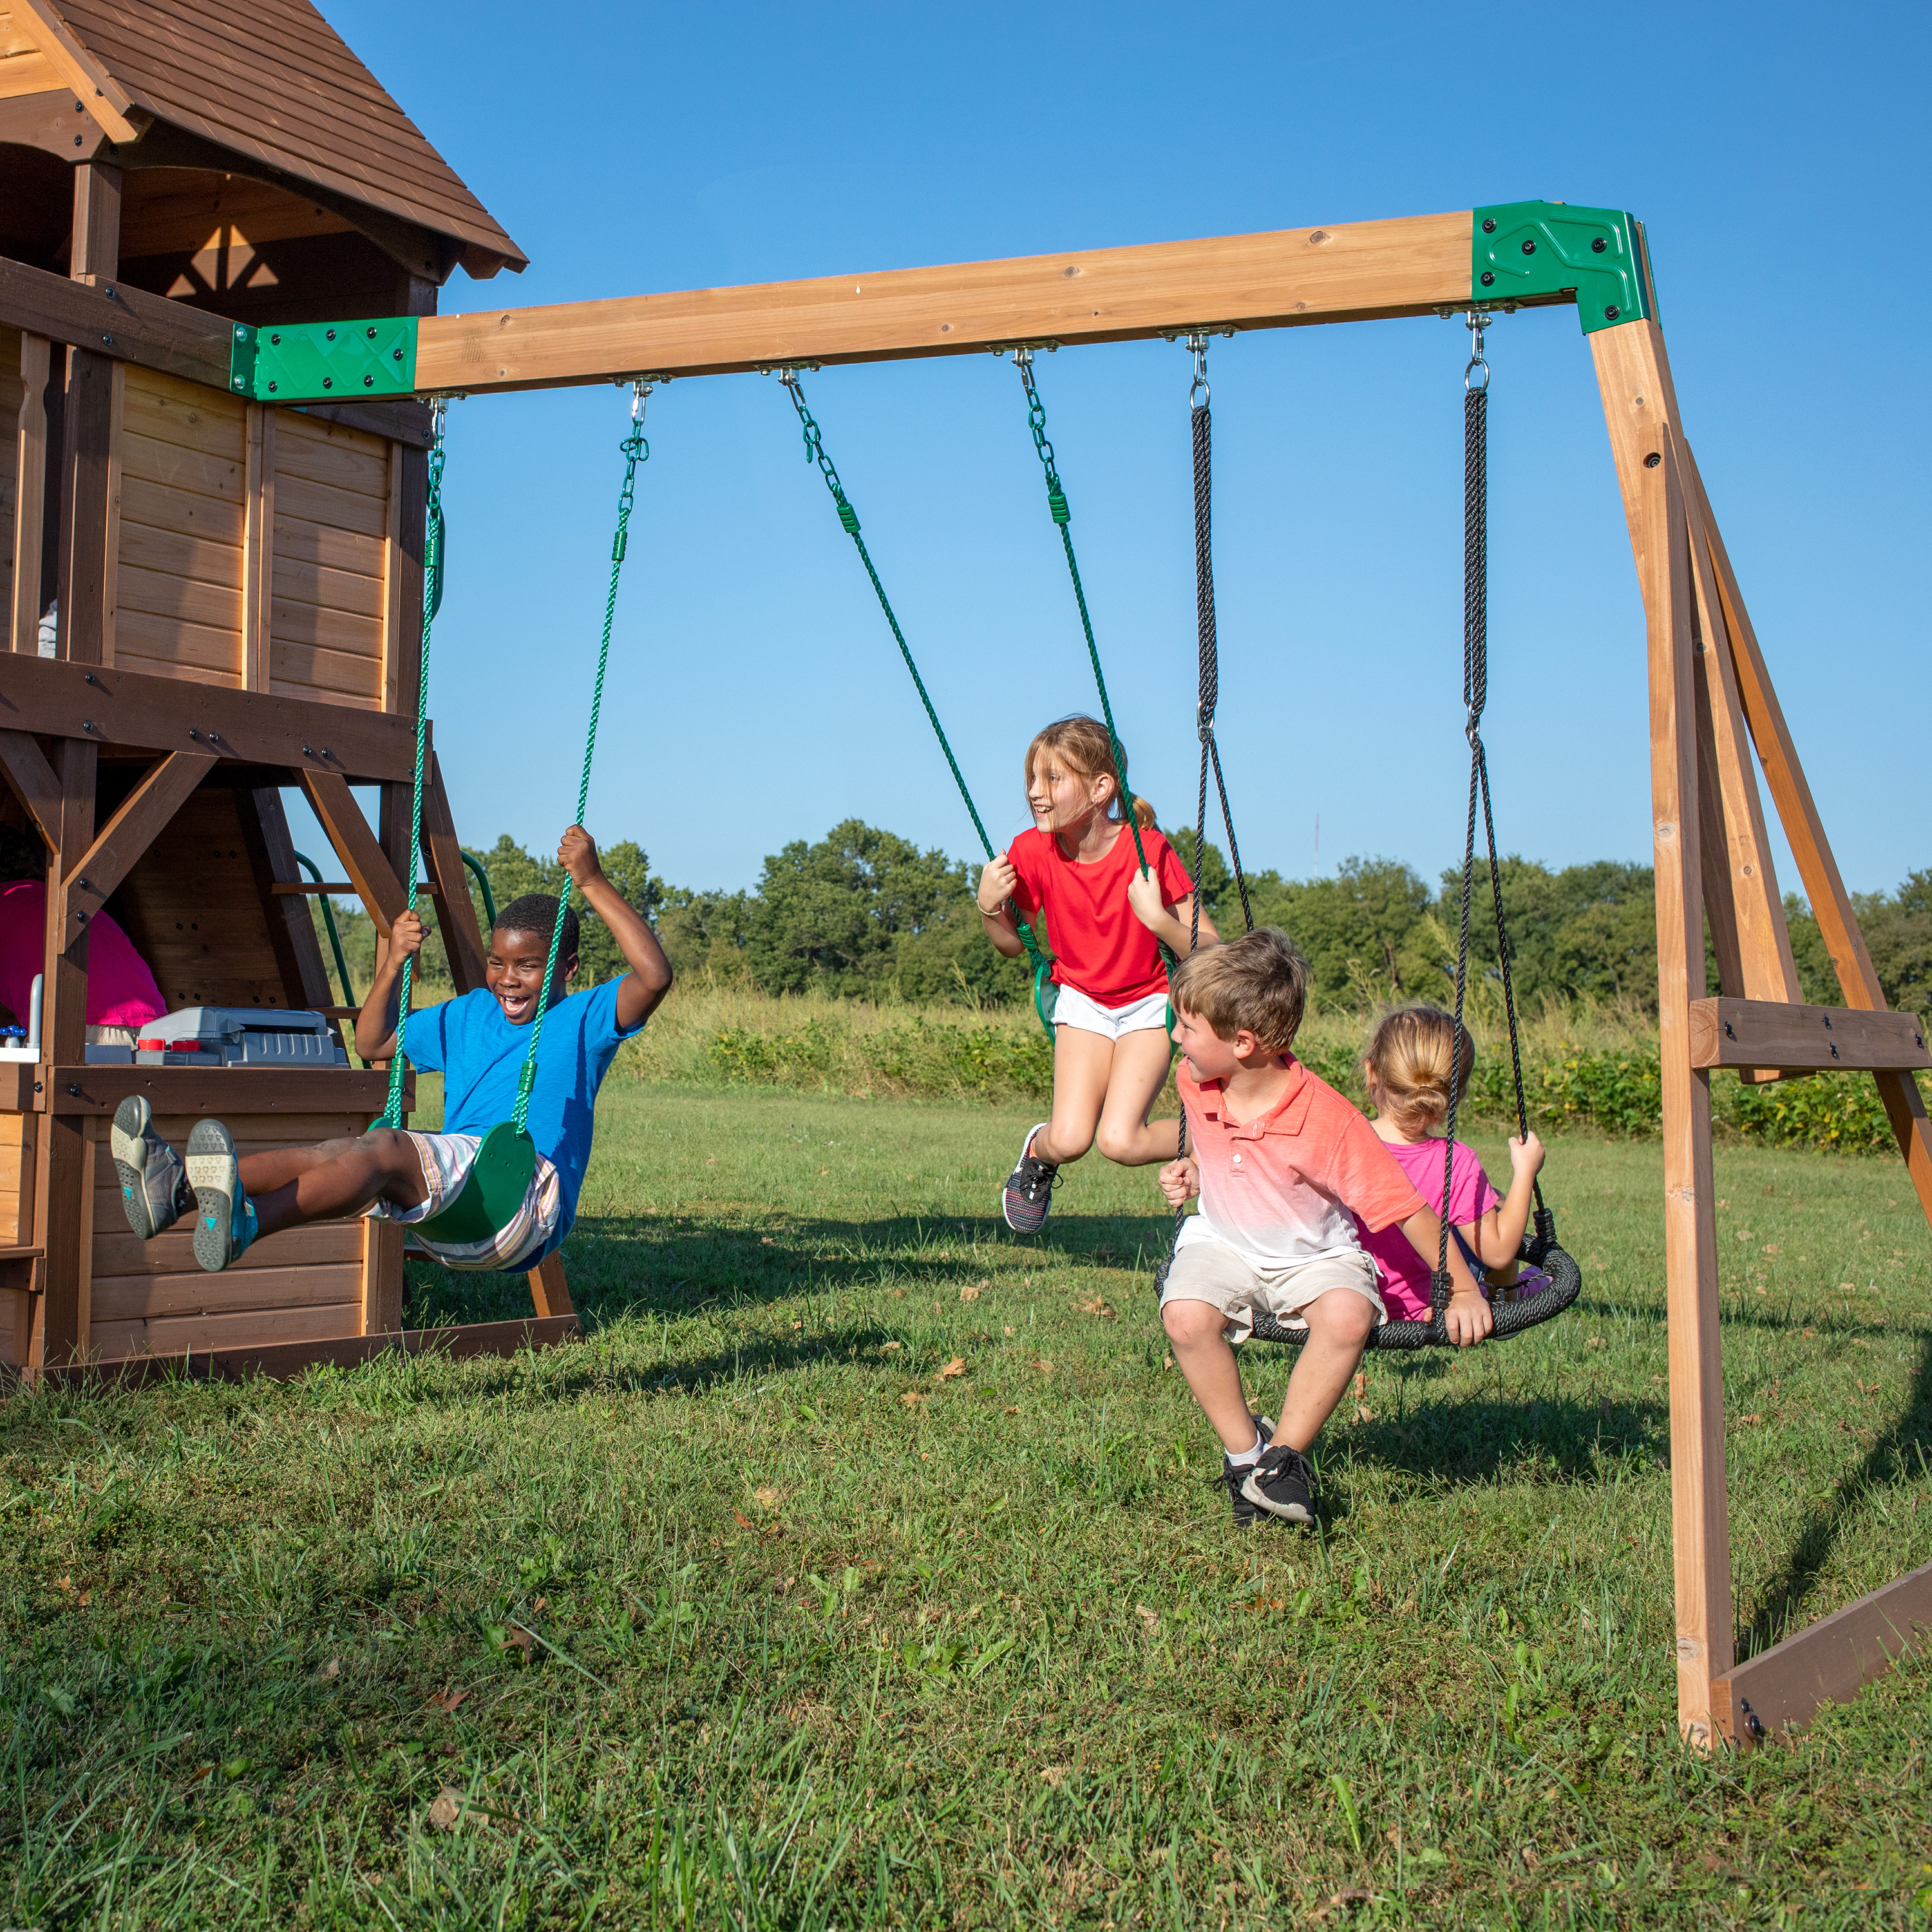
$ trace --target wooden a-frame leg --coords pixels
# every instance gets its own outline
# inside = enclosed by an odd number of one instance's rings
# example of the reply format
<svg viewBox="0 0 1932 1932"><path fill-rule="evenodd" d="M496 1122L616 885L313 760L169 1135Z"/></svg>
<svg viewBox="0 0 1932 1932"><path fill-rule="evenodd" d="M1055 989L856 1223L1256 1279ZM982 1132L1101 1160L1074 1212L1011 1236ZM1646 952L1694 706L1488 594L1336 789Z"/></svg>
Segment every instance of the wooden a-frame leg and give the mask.
<svg viewBox="0 0 1932 1932"><path fill-rule="evenodd" d="M1698 517L1732 645L1741 702L1773 800L1848 1007L1882 1011L1887 1004L1804 773L1694 460L1686 455L1687 484ZM1873 1076L1928 1222L1932 1222L1932 1126L1915 1079L1909 1072L1880 1071Z"/></svg>
<svg viewBox="0 0 1932 1932"><path fill-rule="evenodd" d="M1680 1729L1691 1742L1708 1748L1712 1738L1712 1682L1730 1671L1734 1651L1715 1248L1708 1074L1691 1064L1689 1002L1705 994L1694 612L1688 526L1660 333L1647 322L1600 332L1591 339L1642 590L1647 626L1657 919L1677 1666Z"/></svg>
<svg viewBox="0 0 1932 1932"><path fill-rule="evenodd" d="M561 1256L553 1253L528 1274L535 1312L538 1318L574 1315L574 1306L567 1287Z"/></svg>

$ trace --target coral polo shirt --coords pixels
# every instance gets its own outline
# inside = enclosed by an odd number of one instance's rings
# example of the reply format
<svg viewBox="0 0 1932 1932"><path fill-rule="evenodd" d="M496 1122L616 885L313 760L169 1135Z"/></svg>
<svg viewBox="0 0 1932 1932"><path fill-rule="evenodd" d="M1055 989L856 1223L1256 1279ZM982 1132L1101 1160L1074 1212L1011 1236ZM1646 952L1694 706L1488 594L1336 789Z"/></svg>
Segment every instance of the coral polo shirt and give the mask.
<svg viewBox="0 0 1932 1932"><path fill-rule="evenodd" d="M1255 1119L1235 1123L1224 1115L1221 1081L1196 1082L1184 1058L1176 1067L1176 1083L1186 1115L1191 1151L1199 1166L1200 1211L1184 1222L1178 1246L1212 1240L1231 1246L1258 1268L1280 1270L1327 1256L1360 1252L1354 1217L1372 1232L1403 1220L1427 1204L1360 1112L1290 1055L1288 1088L1273 1108Z"/></svg>

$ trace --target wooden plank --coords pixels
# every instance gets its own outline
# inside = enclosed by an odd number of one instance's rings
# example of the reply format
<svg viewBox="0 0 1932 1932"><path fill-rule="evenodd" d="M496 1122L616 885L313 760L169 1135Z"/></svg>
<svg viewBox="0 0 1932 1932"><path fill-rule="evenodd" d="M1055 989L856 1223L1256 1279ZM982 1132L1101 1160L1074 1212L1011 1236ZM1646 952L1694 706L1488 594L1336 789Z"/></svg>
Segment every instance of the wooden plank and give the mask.
<svg viewBox="0 0 1932 1932"><path fill-rule="evenodd" d="M122 1322L148 1322L167 1318L205 1318L242 1312L336 1306L360 1301L362 1270L359 1256L334 1265L262 1266L211 1274L194 1264L191 1254L186 1272L94 1276L92 1292L94 1317L97 1324Z"/></svg>
<svg viewBox="0 0 1932 1932"><path fill-rule="evenodd" d="M1708 1075L1692 1065L1689 1004L1706 994L1695 715L1695 645L1687 514L1672 427L1660 404L1667 376L1660 331L1635 322L1589 338L1646 612L1659 985L1672 1508L1679 1727L1691 1742L1708 1746L1712 1736L1709 1686L1732 1663L1733 1638L1717 1286Z"/></svg>
<svg viewBox="0 0 1932 1932"><path fill-rule="evenodd" d="M1694 458L1688 461L1687 476L1697 507L1730 638L1740 698L1768 788L1848 1007L1883 1011L1887 1004L1807 781ZM1899 1072L1880 1070L1873 1076L1928 1222L1932 1222L1932 1125L1915 1080Z"/></svg>
<svg viewBox="0 0 1932 1932"><path fill-rule="evenodd" d="M1712 1686L1714 1711L1721 1735L1740 1748L1748 1748L1807 1721L1826 1703L1844 1702L1932 1636L1932 1564L1928 1564L1796 1633L1735 1667Z"/></svg>
<svg viewBox="0 0 1932 1932"><path fill-rule="evenodd" d="M1721 997L1694 1001L1690 1006L1691 1064L1697 1067L1766 1066L1786 1070L1859 1071L1932 1067L1922 1022L1911 1013L1877 1012Z"/></svg>
<svg viewBox="0 0 1932 1932"><path fill-rule="evenodd" d="M402 662L406 652L403 588L405 577L402 556L404 498L407 482L403 446L391 445L386 506L387 530L381 557L383 628L383 662L381 706L388 712L399 710ZM416 641L419 646L421 611L416 614Z"/></svg>
<svg viewBox="0 0 1932 1932"><path fill-rule="evenodd" d="M410 398L385 402L348 404L313 403L298 406L299 413L344 424L390 441L404 442L419 448L427 448L431 433L428 407Z"/></svg>
<svg viewBox="0 0 1932 1932"><path fill-rule="evenodd" d="M124 365L114 363L110 368L110 410L105 525L102 546L104 582L100 663L110 667L115 664L121 574L120 544L124 409L126 371Z"/></svg>
<svg viewBox="0 0 1932 1932"><path fill-rule="evenodd" d="M108 495L112 470L113 367L104 357L77 351L70 359L66 401L62 472L58 656L68 662L98 666L104 664L109 557L106 546L109 526Z"/></svg>
<svg viewBox="0 0 1932 1932"><path fill-rule="evenodd" d="M73 1365L60 1369L53 1378L64 1385L77 1387L140 1386L148 1381L184 1372L198 1378L244 1380L257 1376L288 1379L321 1364L350 1369L388 1353L440 1357L454 1360L513 1355L580 1340L582 1330L575 1316L463 1325L394 1334L360 1335L318 1342L262 1342L187 1354Z"/></svg>
<svg viewBox="0 0 1932 1932"><path fill-rule="evenodd" d="M305 880L293 883L276 883L271 890L275 896L340 896L354 893L355 887L352 881L328 881L310 882Z"/></svg>
<svg viewBox="0 0 1932 1932"><path fill-rule="evenodd" d="M127 428L130 434L188 452L232 460L244 443L249 410L256 406L243 398L157 371L136 370L128 380Z"/></svg>
<svg viewBox="0 0 1932 1932"><path fill-rule="evenodd" d="M162 441L137 432L128 435L124 458L127 474L131 480L158 485L170 492L185 492L242 507L245 518L246 444L239 439L232 452L185 447L176 442Z"/></svg>
<svg viewBox="0 0 1932 1932"><path fill-rule="evenodd" d="M272 634L276 644L330 654L364 667L363 674L374 690L380 691L384 628L380 613L366 616L308 602L292 602L278 595L272 606Z"/></svg>
<svg viewBox="0 0 1932 1932"><path fill-rule="evenodd" d="M42 1070L46 1092L36 1098L36 1108L62 1118L111 1114L122 1100L136 1093L147 1096L155 1114L231 1114L358 1113L366 1120L382 1112L387 1095L387 1075L352 1068L318 1068L287 1071L262 1068L213 1068L91 1066L65 1064Z"/></svg>
<svg viewBox="0 0 1932 1932"><path fill-rule="evenodd" d="M204 527L186 532L128 518L124 484L120 554L124 575L132 568L147 572L160 578L184 579L198 584L230 586L239 584L243 578L242 551L247 541L244 527L243 545L227 543Z"/></svg>
<svg viewBox="0 0 1932 1932"><path fill-rule="evenodd" d="M409 781L414 770L414 721L367 710L310 703L285 695L217 688L125 670L88 674L74 666L14 654L0 658L0 732L11 730L167 751L213 746L225 757L267 765L301 767L361 781Z"/></svg>
<svg viewBox="0 0 1932 1932"><path fill-rule="evenodd" d="M0 321L59 343L178 375L225 394L229 385L230 325L215 316L104 278L98 286L0 258Z"/></svg>
<svg viewBox="0 0 1932 1932"><path fill-rule="evenodd" d="M258 1343L284 1346L313 1341L326 1342L356 1334L360 1302L352 1299L332 1304L104 1323L99 1334L98 1360L106 1363L140 1356L178 1356L189 1350L197 1352Z"/></svg>
<svg viewBox="0 0 1932 1932"><path fill-rule="evenodd" d="M284 444L278 458L285 475L379 499L387 496L388 451L385 442L364 432L292 410L286 415Z"/></svg>
<svg viewBox="0 0 1932 1932"><path fill-rule="evenodd" d="M386 1335L401 1330L405 1285L404 1247L406 1236L402 1224L371 1218L364 1220L360 1332L365 1335Z"/></svg>
<svg viewBox="0 0 1932 1932"><path fill-rule="evenodd" d="M101 914L106 902L190 794L218 762L212 754L183 751L170 754L158 762L134 788L86 852L68 868L62 890L62 940L70 946L82 937L89 920Z"/></svg>
<svg viewBox="0 0 1932 1932"><path fill-rule="evenodd" d="M337 854L356 884L356 889L382 938L386 940L393 920L408 906L408 896L376 836L369 826L346 782L332 775L304 770L300 776L304 793Z"/></svg>
<svg viewBox="0 0 1932 1932"><path fill-rule="evenodd" d="M179 575L124 562L121 571L123 610L218 634L230 663L238 668L245 643L247 612L245 584L242 580ZM226 554L238 564L244 562L241 554L231 551ZM165 634L155 626L147 634Z"/></svg>
<svg viewBox="0 0 1932 1932"><path fill-rule="evenodd" d="M322 611L344 613L353 618L374 621L378 628L375 634L379 641L384 612L384 586L381 576L334 568L304 560L284 558L277 574L275 596L278 604L312 607Z"/></svg>
<svg viewBox="0 0 1932 1932"><path fill-rule="evenodd" d="M423 855L442 910L439 921L456 991L459 995L486 985L484 943L468 887L467 876L439 761L433 748L429 752L424 789L422 827ZM538 1313L568 1312L567 1306L559 1309L539 1308Z"/></svg>
<svg viewBox="0 0 1932 1932"><path fill-rule="evenodd" d="M128 94L68 28L56 10L45 0L9 0L17 22L32 33L36 47L60 74L62 82L98 125L117 143L138 142L146 124L131 122L128 117L133 104Z"/></svg>
<svg viewBox="0 0 1932 1932"><path fill-rule="evenodd" d="M129 1229L118 1189L97 1186L93 1217L95 1282L164 1276L189 1277L202 1272L194 1258L191 1220L144 1243ZM356 1218L302 1226L261 1238L245 1257L250 1267L228 1270L211 1282L233 1275L243 1282L232 1297L196 1306L239 1307L257 1305L248 1299L245 1278L250 1272L272 1268L298 1273L334 1266L350 1270L353 1280L344 1298L359 1298L363 1244L361 1219ZM237 1147L244 1154L267 1150L244 1145L238 1138ZM97 1172L112 1173L112 1162L97 1163Z"/></svg>
<svg viewBox="0 0 1932 1932"><path fill-rule="evenodd" d="M11 650L30 654L37 653L48 447L46 391L50 376L50 346L45 337L23 333L21 336L20 364L23 394L18 413L14 467L16 494L12 548L13 592L9 617Z"/></svg>
<svg viewBox="0 0 1932 1932"><path fill-rule="evenodd" d="M32 734L18 730L0 730L0 770L50 850L56 847L61 826L62 788L59 778Z"/></svg>
<svg viewBox="0 0 1932 1932"><path fill-rule="evenodd" d="M222 630L194 624L176 616L158 615L136 605L124 608L118 628L121 666L141 675L170 680L187 680L236 692L241 688L240 624Z"/></svg>
<svg viewBox="0 0 1932 1932"><path fill-rule="evenodd" d="M420 390L476 392L613 381L640 371L681 376L748 370L791 362L838 363L974 352L1018 342L1082 343L1150 338L1208 322L1257 328L1429 313L1469 301L1472 216L1465 212L856 274L422 319L416 372Z"/></svg>
<svg viewBox="0 0 1932 1932"><path fill-rule="evenodd" d="M279 560L380 580L383 574L386 538L321 524L307 518L292 518L284 514L278 516L274 532L275 554Z"/></svg>
<svg viewBox="0 0 1932 1932"><path fill-rule="evenodd" d="M278 503L279 514L290 520L305 519L332 529L350 531L380 540L384 536L388 521L384 499L339 488L285 472L278 478Z"/></svg>
<svg viewBox="0 0 1932 1932"><path fill-rule="evenodd" d="M122 496L123 527L130 522L206 542L219 544L239 553L246 538L245 512L238 499L231 501L171 489L164 484L125 474L124 466Z"/></svg>
<svg viewBox="0 0 1932 1932"><path fill-rule="evenodd" d="M249 409L247 473L244 484L245 521L242 586L242 687L258 691L266 687L266 639L269 632L271 602L275 592L274 491L276 458L275 412L254 404Z"/></svg>
<svg viewBox="0 0 1932 1932"><path fill-rule="evenodd" d="M560 1256L553 1253L528 1274L535 1310L538 1318L572 1317L574 1312Z"/></svg>

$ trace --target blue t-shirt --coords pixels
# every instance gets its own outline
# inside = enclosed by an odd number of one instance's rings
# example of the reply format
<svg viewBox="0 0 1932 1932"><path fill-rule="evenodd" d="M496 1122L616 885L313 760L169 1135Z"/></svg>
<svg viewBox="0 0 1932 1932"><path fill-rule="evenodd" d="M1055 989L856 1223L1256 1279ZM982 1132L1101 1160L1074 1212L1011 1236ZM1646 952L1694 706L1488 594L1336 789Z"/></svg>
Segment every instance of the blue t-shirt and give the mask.
<svg viewBox="0 0 1932 1932"><path fill-rule="evenodd" d="M562 1199L558 1232L545 1251L554 1252L571 1228L592 1141L596 1095L621 1042L642 1028L620 1029L616 1010L620 978L571 995L551 1008L545 1018L526 1124L535 1147L558 1171ZM445 1003L412 1012L405 1023L403 1048L418 1067L445 1075L444 1132L482 1136L513 1115L519 1078L530 1044L530 1027L511 1025L488 988L478 988Z"/></svg>

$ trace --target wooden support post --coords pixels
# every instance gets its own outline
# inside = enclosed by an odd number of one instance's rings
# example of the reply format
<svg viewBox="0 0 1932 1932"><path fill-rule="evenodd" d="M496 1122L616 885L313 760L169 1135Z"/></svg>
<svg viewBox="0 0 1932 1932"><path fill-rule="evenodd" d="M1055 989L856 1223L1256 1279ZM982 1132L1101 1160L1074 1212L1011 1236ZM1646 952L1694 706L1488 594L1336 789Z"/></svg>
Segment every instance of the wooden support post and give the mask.
<svg viewBox="0 0 1932 1932"><path fill-rule="evenodd" d="M304 770L299 774L304 794L384 941L394 919L408 906L408 894L387 852L369 826L347 782L332 774ZM408 822L405 818L404 837L406 844Z"/></svg>
<svg viewBox="0 0 1932 1932"><path fill-rule="evenodd" d="M33 820L44 842L52 850L60 836L62 792L61 780L33 736L22 731L0 729L0 770Z"/></svg>
<svg viewBox="0 0 1932 1932"><path fill-rule="evenodd" d="M536 1316L540 1318L574 1315L574 1306L568 1289L560 1255L552 1254L527 1274Z"/></svg>
<svg viewBox="0 0 1932 1932"><path fill-rule="evenodd" d="M320 1011L334 1003L305 888L278 893L278 887L302 888L280 792L274 788L261 788L238 802L252 868L262 900L287 1004Z"/></svg>
<svg viewBox="0 0 1932 1932"><path fill-rule="evenodd" d="M44 337L23 333L21 340L20 370L23 392L17 426L12 609L8 614L12 651L31 655L37 653L39 616L43 609L43 555L49 444L48 397L51 364L50 342Z"/></svg>
<svg viewBox="0 0 1932 1932"><path fill-rule="evenodd" d="M268 689L274 571L275 438L276 409L251 404L248 407L243 575L242 685L245 690L262 691Z"/></svg>
<svg viewBox="0 0 1932 1932"><path fill-rule="evenodd" d="M401 1331L405 1287L404 1229L400 1223L371 1218L364 1220L364 1294L362 1332L365 1334L388 1334Z"/></svg>
<svg viewBox="0 0 1932 1932"><path fill-rule="evenodd" d="M109 614L116 600L109 577L118 574L118 560L108 548L114 517L116 364L105 356L76 348L69 356L62 478L58 656L66 660L98 666L107 662ZM88 164L76 169L70 274L74 278L117 273L122 172L113 166Z"/></svg>
<svg viewBox="0 0 1932 1932"><path fill-rule="evenodd" d="M1665 1224L1679 1724L1688 1739L1707 1747L1713 1737L1710 1685L1730 1670L1734 1652L1715 1252L1708 1072L1693 1065L1690 1002L1705 997L1694 604L1688 515L1660 332L1651 322L1600 332L1590 338L1646 612L1659 976L1660 1043L1665 1170Z"/></svg>

